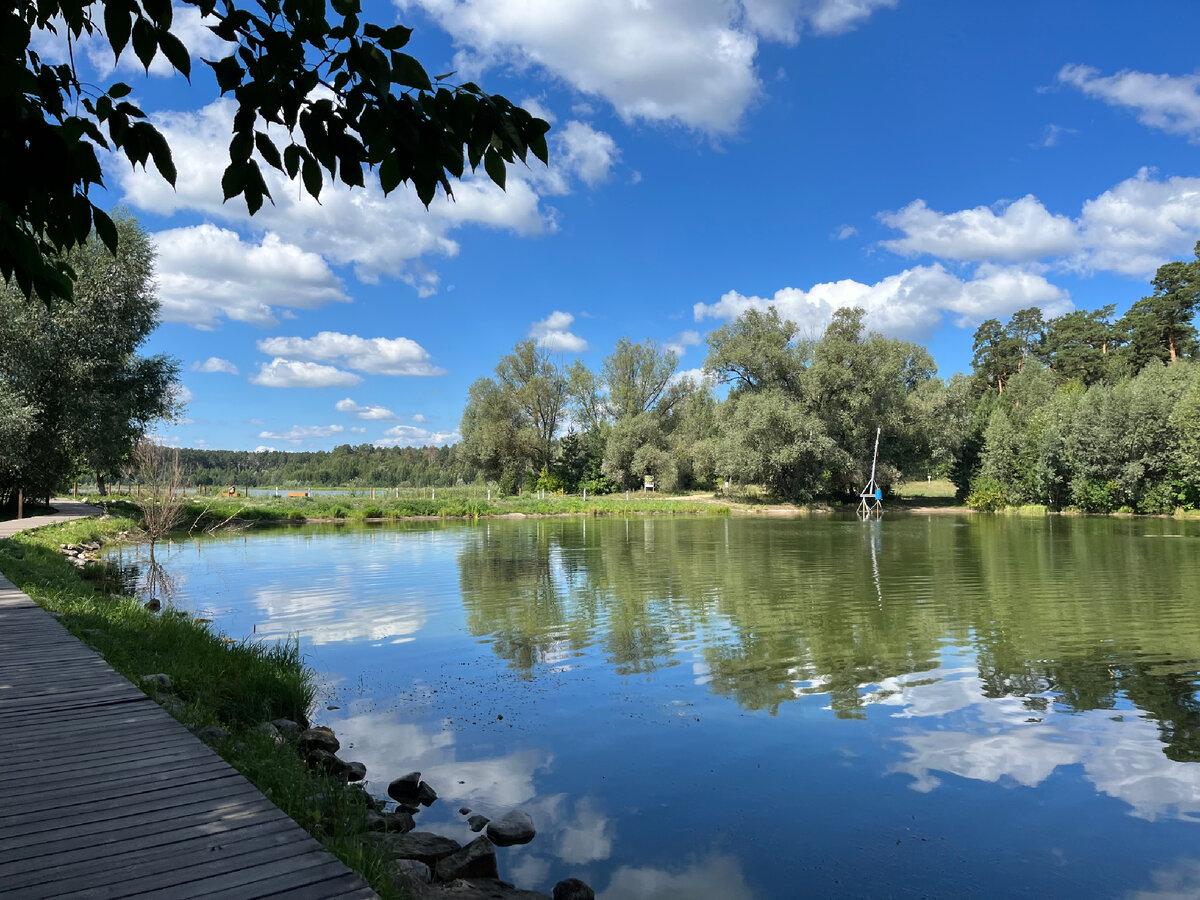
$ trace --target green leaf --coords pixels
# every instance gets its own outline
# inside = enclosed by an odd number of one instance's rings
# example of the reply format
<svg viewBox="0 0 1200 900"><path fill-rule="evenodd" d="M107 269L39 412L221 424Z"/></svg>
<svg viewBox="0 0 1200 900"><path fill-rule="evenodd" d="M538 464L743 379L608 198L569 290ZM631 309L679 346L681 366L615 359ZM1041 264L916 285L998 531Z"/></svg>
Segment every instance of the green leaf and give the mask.
<svg viewBox="0 0 1200 900"><path fill-rule="evenodd" d="M386 196L401 183L401 171L397 155L392 151L383 161L379 168L378 175L381 188Z"/></svg>
<svg viewBox="0 0 1200 900"><path fill-rule="evenodd" d="M222 181L223 199L227 200L242 193L245 187L247 166L243 163L229 163L223 174Z"/></svg>
<svg viewBox="0 0 1200 900"><path fill-rule="evenodd" d="M452 71L434 76L434 80L439 82L447 79L451 77L456 74L456 70L452 70Z"/></svg>
<svg viewBox="0 0 1200 900"><path fill-rule="evenodd" d="M148 15L159 28L164 30L169 29L172 23L173 13L171 0L142 0L142 5Z"/></svg>
<svg viewBox="0 0 1200 900"><path fill-rule="evenodd" d="M530 134L528 141L529 149L533 152L534 156L544 164L548 165L548 150L547 143L544 132L539 134Z"/></svg>
<svg viewBox="0 0 1200 900"><path fill-rule="evenodd" d="M154 29L148 20L140 16L134 23L132 29L132 41L134 52L147 71L156 53L158 45Z"/></svg>
<svg viewBox="0 0 1200 900"><path fill-rule="evenodd" d="M289 178L295 178L299 170L301 161L301 149L299 145L293 143L285 148L283 155L285 170Z"/></svg>
<svg viewBox="0 0 1200 900"><path fill-rule="evenodd" d="M173 186L176 182L177 174L168 143L161 133L149 126L144 126L148 129L147 137L150 153L156 167L164 179Z"/></svg>
<svg viewBox="0 0 1200 900"><path fill-rule="evenodd" d="M231 162L237 164L243 163L250 159L254 144L254 135L248 131L240 131L235 133L230 142L229 151Z"/></svg>
<svg viewBox="0 0 1200 900"><path fill-rule="evenodd" d="M403 47L408 43L412 33L412 29L399 25L390 28L380 37L379 42L380 46L387 50L398 50Z"/></svg>
<svg viewBox="0 0 1200 900"><path fill-rule="evenodd" d="M131 88L126 84L118 82L112 85L107 91L108 97L116 99L126 96L131 92Z"/></svg>
<svg viewBox="0 0 1200 900"><path fill-rule="evenodd" d="M165 30L160 30L158 36L159 47L167 58L174 68L190 80L191 61L189 52L185 46L174 34Z"/></svg>
<svg viewBox="0 0 1200 900"><path fill-rule="evenodd" d="M506 175L506 168L505 163L501 155L493 148L489 148L484 155L484 166L488 175L501 189L505 189Z"/></svg>
<svg viewBox="0 0 1200 900"><path fill-rule="evenodd" d="M335 12L344 17L360 14L361 8L359 0L332 0L331 4Z"/></svg>
<svg viewBox="0 0 1200 900"><path fill-rule="evenodd" d="M283 167L281 158L278 150L266 133L261 131L256 131L254 135L254 143L261 157L270 165L274 168L282 170Z"/></svg>
<svg viewBox="0 0 1200 900"><path fill-rule="evenodd" d="M314 159L309 158L304 160L302 168L302 178L305 188L314 199L319 199L323 181L319 166Z"/></svg>
<svg viewBox="0 0 1200 900"><path fill-rule="evenodd" d="M213 70L221 93L232 91L240 85L244 76L244 71L241 65L234 56L229 56L215 62L204 60Z"/></svg>
<svg viewBox="0 0 1200 900"><path fill-rule="evenodd" d="M114 52L115 57L119 57L129 39L132 22L129 6L124 0L111 0L104 5L104 26L110 45Z"/></svg>
<svg viewBox="0 0 1200 900"><path fill-rule="evenodd" d="M392 52L391 56L392 82L398 84L426 91L432 90L432 86L425 70L415 58L404 53Z"/></svg>
<svg viewBox="0 0 1200 900"><path fill-rule="evenodd" d="M92 216L96 231L98 235L111 254L116 254L118 239L118 235L115 225L107 214L98 207L92 205Z"/></svg>

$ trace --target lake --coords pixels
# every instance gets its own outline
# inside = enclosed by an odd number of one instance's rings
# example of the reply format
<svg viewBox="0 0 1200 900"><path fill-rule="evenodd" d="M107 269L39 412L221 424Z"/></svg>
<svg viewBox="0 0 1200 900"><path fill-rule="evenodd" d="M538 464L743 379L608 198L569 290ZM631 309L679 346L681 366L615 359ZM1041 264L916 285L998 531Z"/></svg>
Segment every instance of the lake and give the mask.
<svg viewBox="0 0 1200 900"><path fill-rule="evenodd" d="M499 849L502 878L546 891L561 877L580 876L606 898L777 898L807 896L1200 896L1200 522L1164 519L897 515L866 523L843 518L566 518L263 529L179 543L159 555L176 582L176 602L235 638L296 636L325 687L313 721L334 727L346 758L364 761L374 793L403 773L419 769L442 797L417 824L462 840L471 837L458 807L493 816L517 805L531 812L540 833L529 846Z"/></svg>

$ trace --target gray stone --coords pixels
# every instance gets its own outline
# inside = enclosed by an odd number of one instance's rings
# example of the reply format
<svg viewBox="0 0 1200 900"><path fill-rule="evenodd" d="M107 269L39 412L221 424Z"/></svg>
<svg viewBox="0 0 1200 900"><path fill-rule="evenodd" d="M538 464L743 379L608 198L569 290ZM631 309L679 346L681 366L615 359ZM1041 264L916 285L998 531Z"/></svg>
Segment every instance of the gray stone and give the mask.
<svg viewBox="0 0 1200 900"><path fill-rule="evenodd" d="M357 761L348 761L344 763L344 774L348 782L359 782L365 779L367 772L365 764Z"/></svg>
<svg viewBox="0 0 1200 900"><path fill-rule="evenodd" d="M440 860L435 867L435 876L438 881L452 881L456 879L485 878L498 878L498 869L494 845L486 837L480 836L458 851Z"/></svg>
<svg viewBox="0 0 1200 900"><path fill-rule="evenodd" d="M420 781L417 792L417 800L420 805L427 807L431 806L438 798L436 791L424 781Z"/></svg>
<svg viewBox="0 0 1200 900"><path fill-rule="evenodd" d="M289 737L298 737L302 730L301 726L293 720L285 718L280 718L269 722L283 735Z"/></svg>
<svg viewBox="0 0 1200 900"><path fill-rule="evenodd" d="M299 745L303 751L322 750L334 755L340 748L340 743L331 729L323 726L318 726L302 731L299 736Z"/></svg>
<svg viewBox="0 0 1200 900"><path fill-rule="evenodd" d="M366 814L367 830L374 832L390 832L398 834L410 832L415 828L415 821L410 814L401 812L397 813L382 813L375 810L368 810Z"/></svg>
<svg viewBox="0 0 1200 900"><path fill-rule="evenodd" d="M419 786L421 783L420 772L412 772L394 780L388 785L387 794L394 800L407 806L417 806Z"/></svg>
<svg viewBox="0 0 1200 900"><path fill-rule="evenodd" d="M576 878L568 878L557 883L553 889L553 900L595 900L595 891L581 880Z"/></svg>
<svg viewBox="0 0 1200 900"><path fill-rule="evenodd" d="M383 799L367 793L364 788L365 802L368 808L382 813L386 809L387 801Z"/></svg>
<svg viewBox="0 0 1200 900"><path fill-rule="evenodd" d="M471 809L467 807L460 807L458 811L462 815L468 815L471 813Z"/></svg>
<svg viewBox="0 0 1200 900"><path fill-rule="evenodd" d="M195 733L197 737L205 743L210 745L214 745L226 739L230 736L229 730L221 726L210 725L199 728Z"/></svg>
<svg viewBox="0 0 1200 900"><path fill-rule="evenodd" d="M154 612L161 610L162 606L161 601L157 598L152 597L147 600L144 605L147 610Z"/></svg>
<svg viewBox="0 0 1200 900"><path fill-rule="evenodd" d="M190 710L189 706L182 700L178 697L172 694L162 695L156 698L162 708L175 718L180 720L184 720L189 716Z"/></svg>
<svg viewBox="0 0 1200 900"><path fill-rule="evenodd" d="M477 832L481 831L490 821L487 817L480 814L476 814L469 817L467 821L472 831Z"/></svg>
<svg viewBox="0 0 1200 900"><path fill-rule="evenodd" d="M487 836L498 846L506 846L529 843L536 833L531 817L522 810L512 810L496 820L492 820L487 826Z"/></svg>
<svg viewBox="0 0 1200 900"><path fill-rule="evenodd" d="M427 900L551 900L550 896L542 892L517 889L512 884L495 879L459 879L445 884L434 884L424 889L418 896Z"/></svg>
<svg viewBox="0 0 1200 900"><path fill-rule="evenodd" d="M414 884L429 884L432 880L433 874L429 866L417 860L411 859L398 859L392 861L389 868L394 879L400 888L408 888Z"/></svg>
<svg viewBox="0 0 1200 900"><path fill-rule="evenodd" d="M141 676L139 680L143 688L155 692L170 692L172 689L172 681L168 674L162 673L155 673Z"/></svg>
<svg viewBox="0 0 1200 900"><path fill-rule="evenodd" d="M393 857L399 859L416 859L432 867L441 859L454 853L461 849L461 845L456 841L430 832L420 832L415 831L402 834L370 832L362 837L381 846Z"/></svg>
<svg viewBox="0 0 1200 900"><path fill-rule="evenodd" d="M254 727L253 731L267 738L276 743L280 742L282 737L278 728L270 722L262 722Z"/></svg>

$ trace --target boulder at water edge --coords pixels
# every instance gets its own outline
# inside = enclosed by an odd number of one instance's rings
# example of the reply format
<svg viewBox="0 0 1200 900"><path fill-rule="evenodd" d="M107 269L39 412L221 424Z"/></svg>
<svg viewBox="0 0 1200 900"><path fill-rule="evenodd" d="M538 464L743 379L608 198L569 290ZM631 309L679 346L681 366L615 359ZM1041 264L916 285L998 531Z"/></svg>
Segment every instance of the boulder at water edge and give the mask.
<svg viewBox="0 0 1200 900"><path fill-rule="evenodd" d="M438 881L451 881L461 878L498 878L498 869L494 845L486 838L481 836L472 841L460 850L440 860L435 867L435 875Z"/></svg>
<svg viewBox="0 0 1200 900"><path fill-rule="evenodd" d="M334 755L340 748L340 743L330 728L319 726L304 730L299 737L299 744L302 751L309 752L315 750L322 750Z"/></svg>
<svg viewBox="0 0 1200 900"><path fill-rule="evenodd" d="M487 827L487 836L498 846L507 846L527 843L532 840L536 833L531 817L522 810L511 810L503 816L490 822Z"/></svg>
<svg viewBox="0 0 1200 900"><path fill-rule="evenodd" d="M419 787L421 783L421 772L412 772L396 779L390 783L387 790L389 797L401 804L412 807L418 806Z"/></svg>
<svg viewBox="0 0 1200 900"><path fill-rule="evenodd" d="M557 883L553 889L553 900L595 900L594 890L581 880L576 878L568 878Z"/></svg>
<svg viewBox="0 0 1200 900"><path fill-rule="evenodd" d="M404 834L382 833L373 832L365 834L363 838L383 847L393 857L399 859L416 859L434 868L438 861L460 850L461 846L457 841L429 832L420 832L414 831Z"/></svg>
<svg viewBox="0 0 1200 900"><path fill-rule="evenodd" d="M459 879L445 884L434 884L423 890L418 896L426 900L551 900L550 896L542 892L517 889L512 884L495 879Z"/></svg>

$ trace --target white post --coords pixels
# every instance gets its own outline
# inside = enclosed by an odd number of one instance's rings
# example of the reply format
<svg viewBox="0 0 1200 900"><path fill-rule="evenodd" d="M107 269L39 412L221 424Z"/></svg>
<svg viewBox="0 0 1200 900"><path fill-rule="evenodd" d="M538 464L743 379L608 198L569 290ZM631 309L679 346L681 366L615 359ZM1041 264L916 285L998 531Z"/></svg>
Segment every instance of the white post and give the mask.
<svg viewBox="0 0 1200 900"><path fill-rule="evenodd" d="M435 488L431 488L431 500L436 500L436 490Z"/></svg>
<svg viewBox="0 0 1200 900"><path fill-rule="evenodd" d="M491 490L489 487L487 494L487 498L489 503L491 502Z"/></svg>
<svg viewBox="0 0 1200 900"><path fill-rule="evenodd" d="M583 489L583 500L586 501L587 497L586 488L585 486Z"/></svg>

